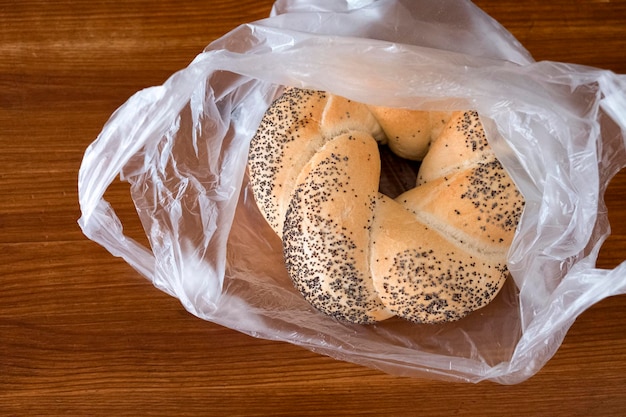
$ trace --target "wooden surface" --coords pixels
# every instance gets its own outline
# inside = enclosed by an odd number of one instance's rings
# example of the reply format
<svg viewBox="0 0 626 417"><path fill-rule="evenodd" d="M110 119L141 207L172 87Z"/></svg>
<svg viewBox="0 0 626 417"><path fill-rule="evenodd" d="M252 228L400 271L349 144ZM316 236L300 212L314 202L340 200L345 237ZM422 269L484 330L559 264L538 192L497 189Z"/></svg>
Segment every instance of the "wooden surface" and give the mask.
<svg viewBox="0 0 626 417"><path fill-rule="evenodd" d="M531 380L511 387L486 382L475 385L393 377L369 369L327 358L288 344L256 339L193 317L176 300L159 291L126 264L83 236L78 227L77 174L83 153L113 111L138 89L162 83L170 74L186 65L206 44L240 24L268 16L270 0L158 1L131 0L123 1L24 0L0 4L0 416L56 415L63 416L285 415L502 415L557 415L570 416L625 415L626 409L626 296L611 297L588 310L574 324L554 358ZM476 3L503 24L531 51L535 58L586 64L626 74L626 5L625 1L483 0ZM610 269L626 258L626 176L623 171L613 180L606 199L614 232L603 248L598 266ZM116 184L106 193L133 237L141 235L124 184Z"/></svg>

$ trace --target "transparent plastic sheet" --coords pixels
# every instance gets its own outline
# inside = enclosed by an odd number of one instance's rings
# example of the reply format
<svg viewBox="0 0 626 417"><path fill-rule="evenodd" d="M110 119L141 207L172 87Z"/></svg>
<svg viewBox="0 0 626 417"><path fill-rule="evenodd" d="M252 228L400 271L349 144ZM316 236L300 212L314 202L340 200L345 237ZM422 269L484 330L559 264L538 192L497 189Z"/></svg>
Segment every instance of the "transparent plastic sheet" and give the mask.
<svg viewBox="0 0 626 417"><path fill-rule="evenodd" d="M400 375L472 382L491 380L506 384L519 383L536 373L555 353L576 317L596 302L613 295L626 293L626 262L611 271L594 268L599 249L610 230L602 197L609 180L626 164L626 77L604 70L554 62L537 62L505 29L469 2L283 0L276 2L269 18L239 27L208 46L188 67L176 73L162 85L137 92L111 116L97 139L87 148L79 174L80 225L87 236L122 258L162 290L178 298L187 310L199 317L257 337L290 342L326 355ZM416 325L395 318L370 327L341 323L315 312L294 289L283 266L281 244L257 210L246 179L247 147L265 110L285 85L325 90L365 103L435 110L473 107L481 114L491 146L524 195L526 207L510 252L509 266L512 276L494 302L459 322L439 325ZM121 221L102 196L117 175L131 184L131 194L151 246L147 248L124 235Z"/></svg>

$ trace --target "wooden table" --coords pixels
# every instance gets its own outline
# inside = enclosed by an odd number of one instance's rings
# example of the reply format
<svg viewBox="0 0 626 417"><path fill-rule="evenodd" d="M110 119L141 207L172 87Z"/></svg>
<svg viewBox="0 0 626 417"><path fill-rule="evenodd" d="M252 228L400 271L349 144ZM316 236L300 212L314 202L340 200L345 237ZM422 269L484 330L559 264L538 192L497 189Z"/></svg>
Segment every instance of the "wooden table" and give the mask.
<svg viewBox="0 0 626 417"><path fill-rule="evenodd" d="M271 0L160 1L131 0L125 1L23 0L0 3L0 416L61 415L66 416L239 415L502 415L554 415L572 416L625 415L626 406L626 295L606 299L585 312L574 324L554 358L534 377L519 385L503 386L488 382L475 385L395 377L312 353L293 345L256 339L199 319L186 312L177 300L159 291L123 261L84 237L78 226L77 173L84 152L113 111L138 89L162 83L173 72L184 67L211 41L243 23L268 16ZM584 64L626 73L626 1L481 0L476 3L505 26L531 51L535 58ZM612 268L626 258L626 171L612 181L606 200L614 232L602 249L598 267ZM141 234L124 184L115 184L106 194L133 236Z"/></svg>

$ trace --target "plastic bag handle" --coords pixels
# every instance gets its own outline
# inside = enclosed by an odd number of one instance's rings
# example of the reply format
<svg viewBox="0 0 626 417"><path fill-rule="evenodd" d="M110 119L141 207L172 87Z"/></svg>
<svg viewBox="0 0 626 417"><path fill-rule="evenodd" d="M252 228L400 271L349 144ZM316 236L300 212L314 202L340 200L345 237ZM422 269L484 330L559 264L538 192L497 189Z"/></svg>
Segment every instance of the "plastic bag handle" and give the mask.
<svg viewBox="0 0 626 417"><path fill-rule="evenodd" d="M122 258L140 273L150 279L153 277L155 259L153 253L141 244L123 234L121 222L108 202L101 198L97 203L95 207L90 208L90 214L88 217L83 214L78 222L85 235L90 239L101 245L115 256Z"/></svg>
<svg viewBox="0 0 626 417"><path fill-rule="evenodd" d="M174 98L168 97L167 90L175 83L180 90L188 88L174 75L166 84L141 90L129 98L122 106L118 108L107 122L97 139L86 149L78 176L78 192L81 215L78 222L84 234L90 239L100 244L112 254L125 260L140 273L154 281L155 265L155 257L153 252L133 239L124 235L122 224L111 205L103 198L105 192L132 157L149 142L158 139L160 133L166 132L172 120L168 115L175 114L185 101L185 90Z"/></svg>
<svg viewBox="0 0 626 417"><path fill-rule="evenodd" d="M125 126L127 121L146 108L149 102L148 98L156 92L156 87L138 92L113 114L96 140L86 149L78 176L78 194L81 213L78 223L85 235L90 239L101 245L115 256L122 258L144 276L152 279L154 272L155 258L153 253L135 240L124 235L122 224L111 205L104 199L104 194L124 166L143 144L145 140L129 140L138 132L136 127L134 132L123 132L120 127Z"/></svg>

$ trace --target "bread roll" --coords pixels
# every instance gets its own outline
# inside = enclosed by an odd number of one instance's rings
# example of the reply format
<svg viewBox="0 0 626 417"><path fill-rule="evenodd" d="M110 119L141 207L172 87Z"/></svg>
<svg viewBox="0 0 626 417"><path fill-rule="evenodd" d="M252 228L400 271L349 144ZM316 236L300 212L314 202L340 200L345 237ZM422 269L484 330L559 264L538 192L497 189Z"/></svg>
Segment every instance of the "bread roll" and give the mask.
<svg viewBox="0 0 626 417"><path fill-rule="evenodd" d="M323 92L289 89L271 106L252 141L249 156L249 173L255 200L268 222L282 239L286 266L295 286L316 309L339 320L362 324L372 323L396 316L419 323L439 323L457 320L484 306L497 295L507 276L506 257L523 208L523 198L489 147L478 114L472 111L448 113L385 108L365 105ZM393 199L378 192L380 173L379 146L386 143L403 157L423 159L414 188Z"/></svg>

